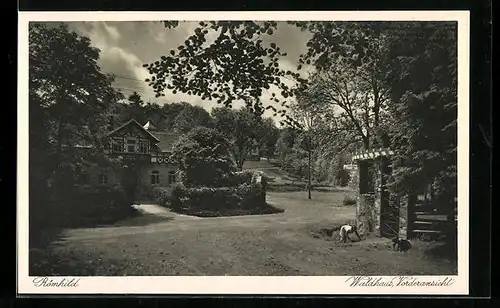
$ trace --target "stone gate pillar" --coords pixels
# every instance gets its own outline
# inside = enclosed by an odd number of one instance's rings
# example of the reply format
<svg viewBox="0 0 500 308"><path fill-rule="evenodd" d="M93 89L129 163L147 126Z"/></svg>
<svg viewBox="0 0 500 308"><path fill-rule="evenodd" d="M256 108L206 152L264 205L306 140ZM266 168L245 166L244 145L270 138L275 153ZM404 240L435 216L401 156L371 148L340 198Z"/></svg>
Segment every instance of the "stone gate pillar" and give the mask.
<svg viewBox="0 0 500 308"><path fill-rule="evenodd" d="M374 221L376 218L374 211L375 199L373 190L373 186L371 182L372 178L370 174L370 165L368 161L360 160L358 163L359 179L357 207L356 210L357 225L360 235L365 235L374 231L375 225Z"/></svg>
<svg viewBox="0 0 500 308"><path fill-rule="evenodd" d="M392 170L388 156L392 155L392 151L381 149L379 150L373 150L361 153L354 156L353 160L357 161L359 174L358 183L358 191L357 210L356 215L358 228L361 234L375 233L377 236L390 237L398 235L400 222L399 207L399 202L396 196L391 195L387 188L387 182Z"/></svg>
<svg viewBox="0 0 500 308"><path fill-rule="evenodd" d="M398 199L395 195L390 194L387 187L387 183L392 173L392 169L388 158L384 157L381 157L379 162L380 170L380 183L379 188L380 194L378 199L380 206L379 231L379 235L383 237L394 237L399 235L400 215Z"/></svg>

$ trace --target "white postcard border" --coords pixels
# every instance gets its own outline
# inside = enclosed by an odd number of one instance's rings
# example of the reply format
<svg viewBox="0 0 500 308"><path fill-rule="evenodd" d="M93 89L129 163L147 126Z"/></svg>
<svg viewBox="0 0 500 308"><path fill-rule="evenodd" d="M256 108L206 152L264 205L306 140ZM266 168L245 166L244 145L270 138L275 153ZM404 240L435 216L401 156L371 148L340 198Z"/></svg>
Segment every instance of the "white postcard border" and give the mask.
<svg viewBox="0 0 500 308"><path fill-rule="evenodd" d="M417 295L467 295L469 290L469 142L469 11L350 11L334 12L324 11L246 12L237 12L19 12L18 31L18 104L17 203L17 238L18 242L17 253L18 261L17 282L19 294L194 294L313 294L334 295L338 294ZM446 279L454 279L450 286L421 287L417 286L394 286L394 282L398 277L372 276L372 281L379 281L378 286L351 287L345 276L299 276L277 277L227 276L111 277L46 277L59 281L73 282L77 286L69 287L37 287L33 280L38 277L30 277L28 269L29 191L29 174L28 151L29 147L28 116L28 22L33 21L100 21L188 20L351 20L380 21L384 20L399 21L458 21L458 27L458 180L458 276L410 276L420 282L431 281L437 282ZM391 281L393 286L380 286Z"/></svg>

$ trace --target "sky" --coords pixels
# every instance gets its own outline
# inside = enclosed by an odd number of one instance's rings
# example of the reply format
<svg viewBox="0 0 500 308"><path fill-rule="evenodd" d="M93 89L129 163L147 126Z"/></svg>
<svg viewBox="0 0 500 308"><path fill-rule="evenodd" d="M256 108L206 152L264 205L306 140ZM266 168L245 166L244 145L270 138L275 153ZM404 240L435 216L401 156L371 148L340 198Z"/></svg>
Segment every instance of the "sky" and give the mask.
<svg viewBox="0 0 500 308"><path fill-rule="evenodd" d="M169 90L164 91L165 97L155 98L153 90L144 80L150 76L148 72L142 65L156 61L171 50L182 44L198 25L199 21L189 21L181 22L177 28L171 29L166 29L160 21L146 21L142 22L132 21L99 21L97 22L67 22L69 29L90 38L93 45L101 50L99 64L103 72L115 74L117 76L114 86L122 91L127 96L135 91L141 94L144 100L160 104L183 101L201 106L209 111L218 103L205 100L202 101L200 97L187 95L182 93L174 94ZM312 34L305 32L284 22L278 22L278 30L272 35L263 38L263 44L274 42L288 55L280 60L280 67L286 70L296 71L299 55L307 51L306 43ZM265 92L261 98L264 105L273 104L270 99L270 92ZM207 37L208 40L215 39L216 33ZM272 112L268 111L264 116L271 116ZM311 67L305 67L305 71L311 70Z"/></svg>

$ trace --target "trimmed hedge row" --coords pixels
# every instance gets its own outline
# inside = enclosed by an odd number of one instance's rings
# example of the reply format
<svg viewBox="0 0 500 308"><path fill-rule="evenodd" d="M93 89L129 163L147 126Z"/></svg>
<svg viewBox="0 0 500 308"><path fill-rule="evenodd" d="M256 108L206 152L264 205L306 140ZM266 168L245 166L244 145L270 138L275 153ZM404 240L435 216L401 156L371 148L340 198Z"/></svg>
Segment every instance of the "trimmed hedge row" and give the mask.
<svg viewBox="0 0 500 308"><path fill-rule="evenodd" d="M185 208L208 209L216 210L225 209L246 209L257 208L265 205L265 193L260 184L243 184L236 187L220 187L214 188L208 187L186 188L181 188L180 186L176 189L174 189L171 198L171 206L174 208Z"/></svg>
<svg viewBox="0 0 500 308"><path fill-rule="evenodd" d="M266 194L261 184L255 183L251 184L244 184L234 187L185 187L179 183L170 188L157 187L154 191L156 201L162 206L167 206L176 209L189 208L210 209L214 210L225 209L248 209L260 207L266 205Z"/></svg>
<svg viewBox="0 0 500 308"><path fill-rule="evenodd" d="M154 199L162 206L168 206L175 210L186 209L206 209L210 210L235 209L253 209L262 207L266 205L266 180L262 173L249 171L234 173L224 179L227 186L221 187L187 187L178 183L171 188L161 187L156 187L153 191ZM257 179L260 175L260 180Z"/></svg>

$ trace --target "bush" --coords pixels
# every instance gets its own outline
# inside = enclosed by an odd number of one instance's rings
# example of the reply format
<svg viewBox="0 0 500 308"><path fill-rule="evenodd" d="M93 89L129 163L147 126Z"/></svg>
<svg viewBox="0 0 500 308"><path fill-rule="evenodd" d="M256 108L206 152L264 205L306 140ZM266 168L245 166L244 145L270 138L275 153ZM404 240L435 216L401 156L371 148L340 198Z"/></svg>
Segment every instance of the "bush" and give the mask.
<svg viewBox="0 0 500 308"><path fill-rule="evenodd" d="M224 177L234 171L234 167L229 150L230 144L221 133L213 129L202 127L196 127L176 142L173 148L173 153L172 157L177 163L180 169L183 173L183 181L186 186L208 186L210 187L221 186Z"/></svg>
<svg viewBox="0 0 500 308"><path fill-rule="evenodd" d="M246 171L235 172L224 176L223 180L220 187L234 187L239 186L243 184L249 184L256 183L259 176L262 178L260 183L263 187L264 190L266 190L267 182L268 180L264 172L259 171L249 170L244 170Z"/></svg>
<svg viewBox="0 0 500 308"><path fill-rule="evenodd" d="M358 204L357 203L356 197L355 199L354 197L347 195L345 195L343 201L343 205L349 206L354 205Z"/></svg>
<svg viewBox="0 0 500 308"><path fill-rule="evenodd" d="M238 186L244 184L250 184L254 175L255 172L250 170L246 170L244 171L236 172L226 175L223 180L224 186L231 187Z"/></svg>
<svg viewBox="0 0 500 308"><path fill-rule="evenodd" d="M187 188L180 185L176 186L172 191L171 198L171 206L178 209L185 208L189 208L213 210L232 209L246 209L257 208L265 205L265 192L262 185L255 183L253 184L244 184L234 187L205 187Z"/></svg>
<svg viewBox="0 0 500 308"><path fill-rule="evenodd" d="M153 190L153 197L156 202L161 206L166 206L171 203L172 193L172 188L162 187L154 187Z"/></svg>

